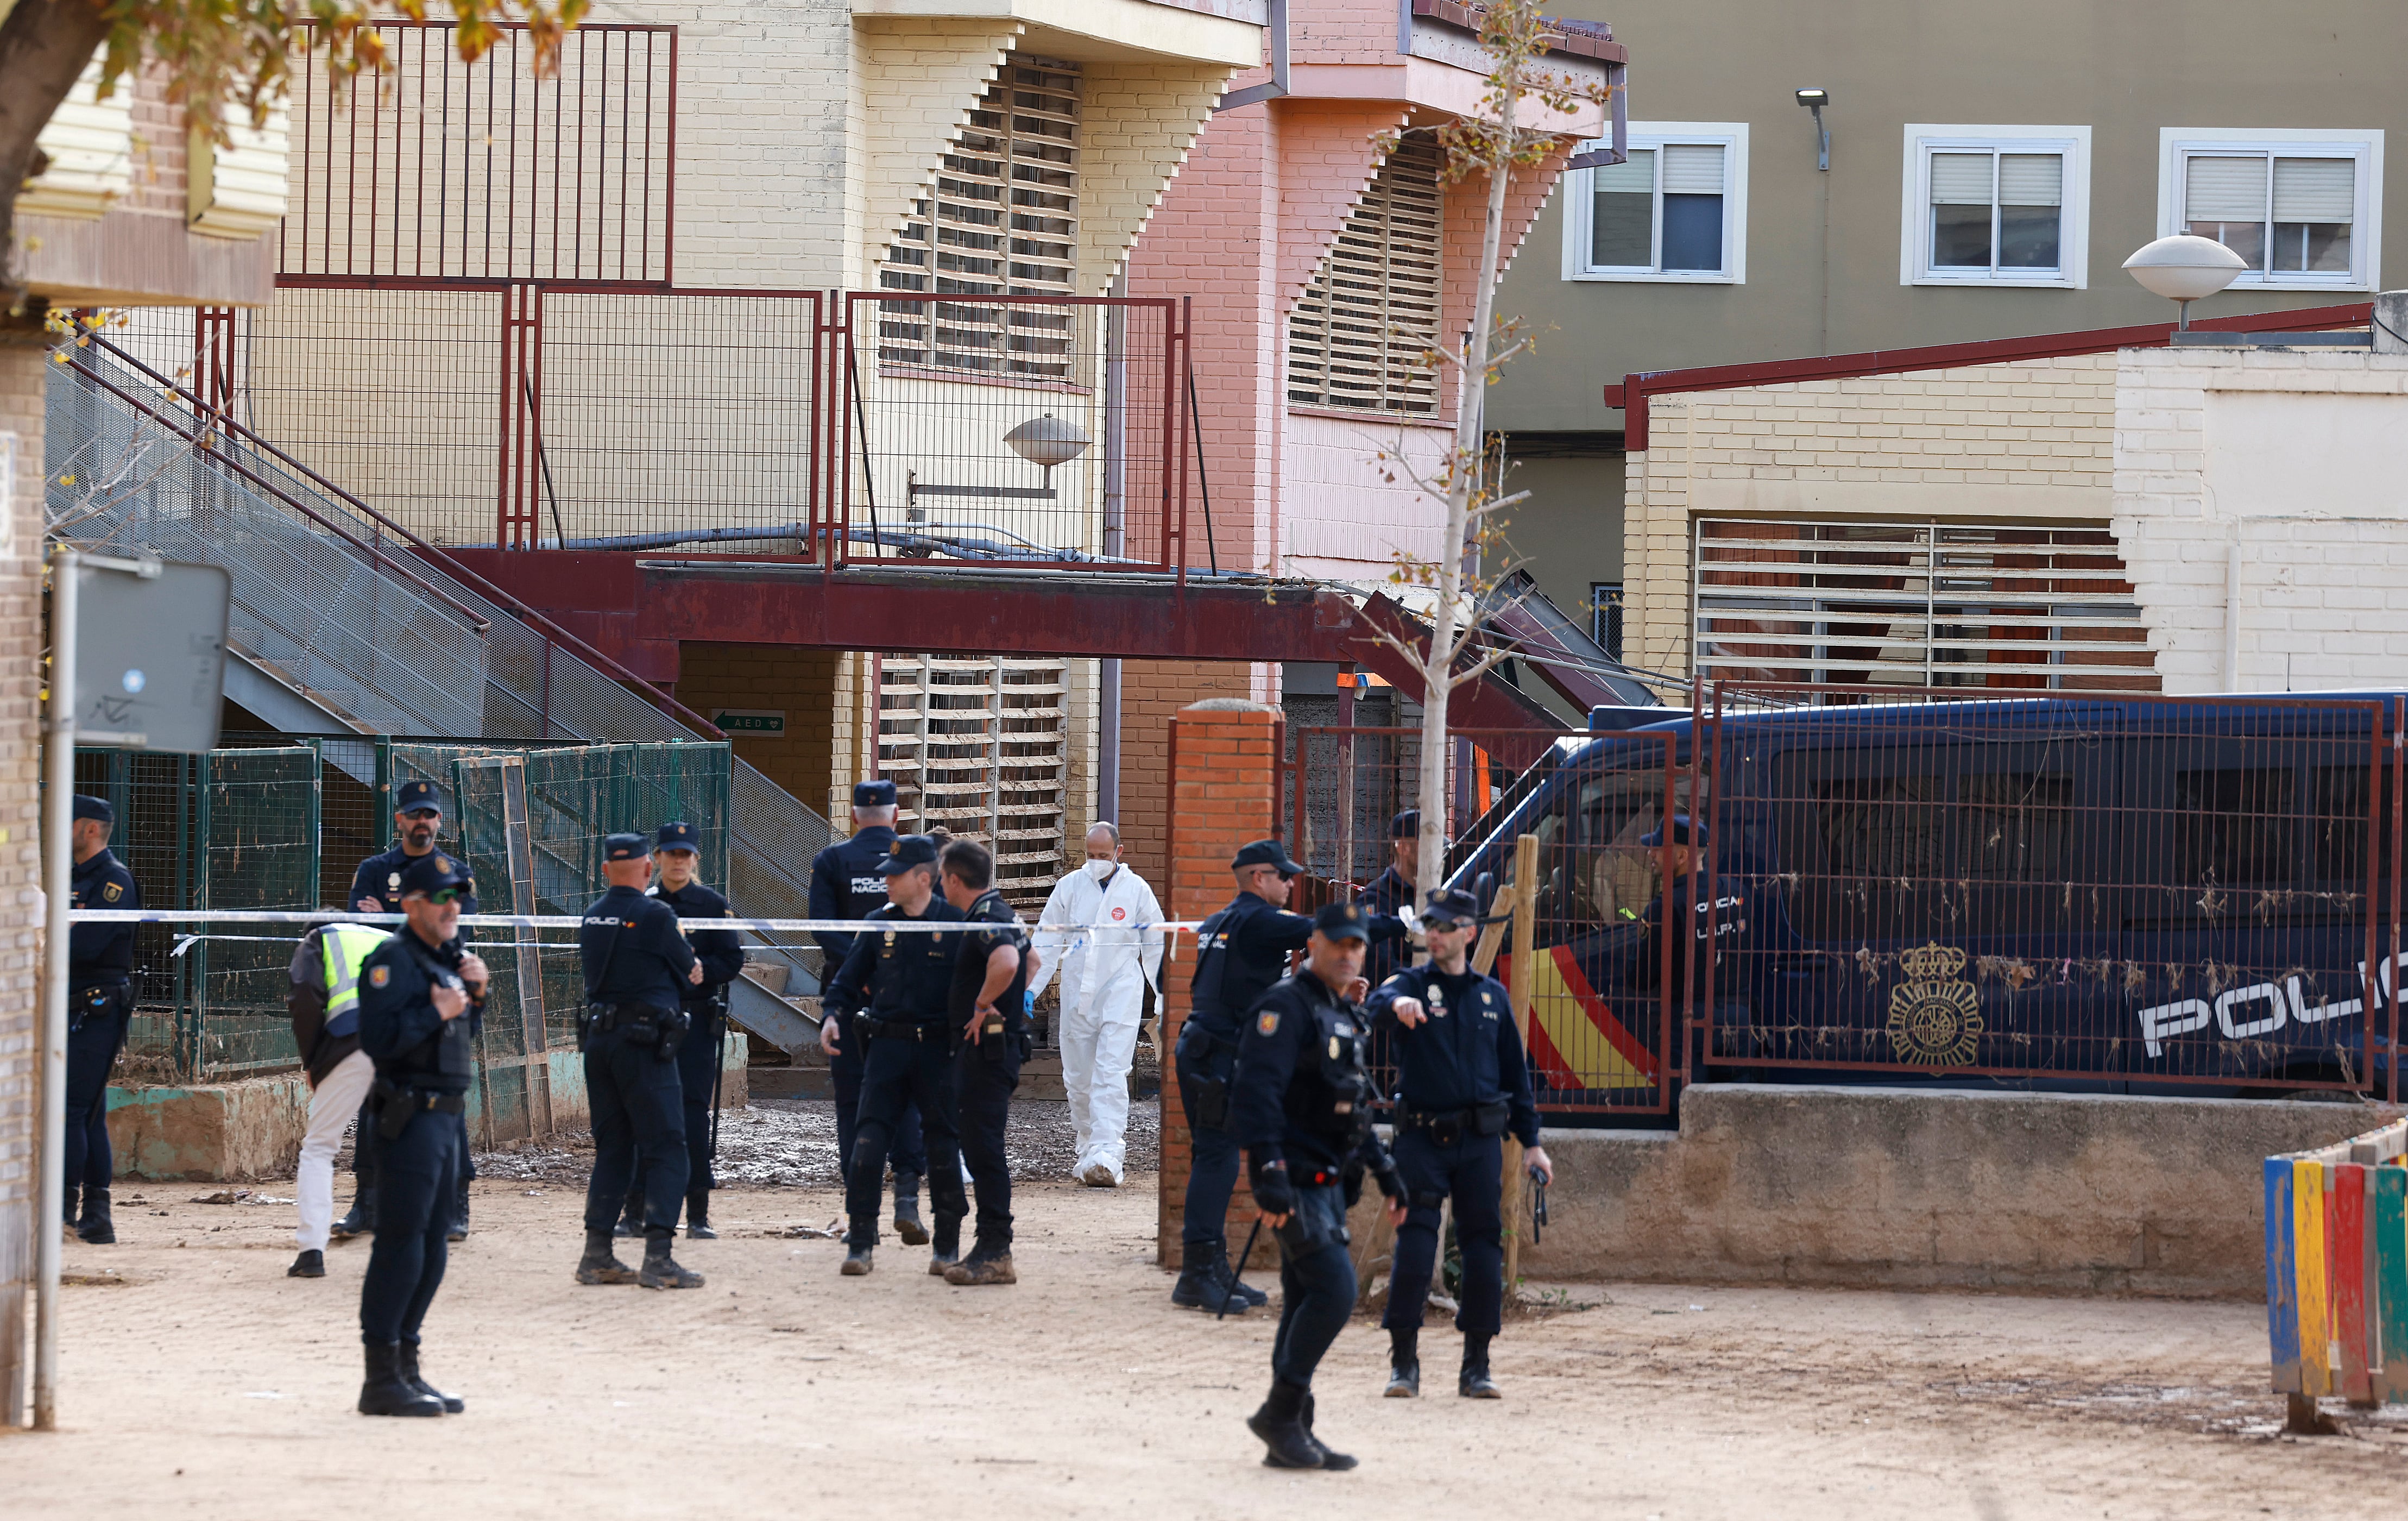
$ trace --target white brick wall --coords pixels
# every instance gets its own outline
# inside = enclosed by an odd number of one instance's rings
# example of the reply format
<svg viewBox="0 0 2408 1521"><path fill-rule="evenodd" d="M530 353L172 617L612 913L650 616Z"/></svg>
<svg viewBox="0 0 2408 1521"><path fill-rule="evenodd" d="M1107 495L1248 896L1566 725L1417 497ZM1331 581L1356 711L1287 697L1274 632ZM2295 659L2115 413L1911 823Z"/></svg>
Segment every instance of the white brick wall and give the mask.
<svg viewBox="0 0 2408 1521"><path fill-rule="evenodd" d="M1401 423L1374 415L1341 417L1290 411L1282 458L1284 573L1357 581L1384 580L1400 551L1426 563L1436 559L1445 525L1444 502L1416 491L1398 458L1381 459L1383 452L1410 462L1426 476L1435 470L1454 438L1450 427Z"/></svg>

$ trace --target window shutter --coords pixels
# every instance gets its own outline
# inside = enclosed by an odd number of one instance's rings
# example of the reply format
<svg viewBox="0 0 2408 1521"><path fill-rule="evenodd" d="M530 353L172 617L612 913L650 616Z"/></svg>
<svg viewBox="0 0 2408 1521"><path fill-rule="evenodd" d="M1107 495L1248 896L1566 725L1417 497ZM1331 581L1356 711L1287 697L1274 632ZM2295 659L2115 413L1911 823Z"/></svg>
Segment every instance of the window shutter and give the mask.
<svg viewBox="0 0 2408 1521"><path fill-rule="evenodd" d="M1305 404L1428 414L1437 409L1436 377L1420 360L1438 341L1441 231L1437 145L1410 140L1398 147L1372 180L1295 310L1290 326L1290 400Z"/></svg>
<svg viewBox="0 0 2408 1521"><path fill-rule="evenodd" d="M1719 145L1669 145L1664 150L1662 188L1666 194L1720 194L1724 190L1725 149Z"/></svg>
<svg viewBox="0 0 2408 1521"><path fill-rule="evenodd" d="M1930 155L1929 185L1931 204L1991 204L1993 185L1993 154L1937 152Z"/></svg>
<svg viewBox="0 0 2408 1521"><path fill-rule="evenodd" d="M2024 207L2057 206L2062 203L2062 154L2001 154L1999 178L2000 205Z"/></svg>
<svg viewBox="0 0 2408 1521"><path fill-rule="evenodd" d="M2323 158L2276 158L2272 166L2272 215L2275 222L2291 222L2345 223L2354 220L2356 165L2354 160Z"/></svg>
<svg viewBox="0 0 2408 1521"><path fill-rule="evenodd" d="M1062 868L1068 770L1067 669L1061 662L887 655L882 663L879 748L881 774L896 782L900 819L917 832L936 826L987 846L996 857L996 885L1017 907L1040 909Z"/></svg>
<svg viewBox="0 0 2408 1521"><path fill-rule="evenodd" d="M2243 157L2195 155L2188 159L2186 169L2185 221L2262 222L2267 215L2268 161L2264 156Z"/></svg>
<svg viewBox="0 0 2408 1521"><path fill-rule="evenodd" d="M1599 167L1592 171L1594 193L1653 194L1655 187L1655 161L1657 151L1650 149L1629 150L1626 163Z"/></svg>

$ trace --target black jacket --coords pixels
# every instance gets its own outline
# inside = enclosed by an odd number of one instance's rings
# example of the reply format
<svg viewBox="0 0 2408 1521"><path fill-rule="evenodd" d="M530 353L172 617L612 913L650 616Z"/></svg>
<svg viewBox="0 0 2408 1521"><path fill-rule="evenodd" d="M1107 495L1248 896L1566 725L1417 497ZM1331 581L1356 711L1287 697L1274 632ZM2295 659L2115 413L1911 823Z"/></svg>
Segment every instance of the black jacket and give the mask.
<svg viewBox="0 0 2408 1521"><path fill-rule="evenodd" d="M1372 1132L1369 1106L1375 1095L1365 1065L1363 1040L1368 1026L1360 1006L1342 1001L1310 969L1278 981L1253 1009L1242 1034L1229 1098L1230 1130L1248 1152L1256 1170L1273 1159L1287 1159L1291 1169L1318 1168L1337 1170L1358 1159L1374 1171L1386 1171L1385 1155Z"/></svg>
<svg viewBox="0 0 2408 1521"><path fill-rule="evenodd" d="M877 927L885 921L911 918L891 902L869 915L837 975L824 986L823 1009L847 1030L852 1014L866 1011L878 1020L932 1024L946 1020L956 956L963 938L959 931L882 931ZM915 922L962 923L966 916L938 893Z"/></svg>
<svg viewBox="0 0 2408 1521"><path fill-rule="evenodd" d="M684 984L681 999L689 1003L709 1001L715 992L739 976L746 957L738 933L733 930L695 930L684 933L690 950L704 969L704 981L699 984ZM680 919L736 917L734 910L725 897L696 881L677 891L663 890L656 883L648 896L670 907Z"/></svg>
<svg viewBox="0 0 2408 1521"><path fill-rule="evenodd" d="M69 983L74 988L127 983L130 980L136 926L125 923L74 925L69 929ZM139 890L131 873L106 846L71 869L71 907L77 909L130 910L141 908Z"/></svg>
<svg viewBox="0 0 2408 1521"><path fill-rule="evenodd" d="M467 990L457 970L465 952L456 937L439 948L428 948L415 931L406 926L368 956L362 969L360 1044L376 1064L379 1075L420 1089L465 1094L474 1071L474 1040L481 1027L482 999L473 997L466 1013L447 1023L435 1009L431 993L439 984Z"/></svg>
<svg viewBox="0 0 2408 1521"><path fill-rule="evenodd" d="M589 1000L609 1006L642 1005L665 1013L674 1013L695 987L687 978L696 960L671 906L632 886L613 886L587 910L580 934L580 948Z"/></svg>
<svg viewBox="0 0 2408 1521"><path fill-rule="evenodd" d="M1431 964L1401 970L1374 990L1364 1006L1377 1026L1385 1031L1398 1067L1397 1098L1401 1105L1430 1112L1453 1112L1503 1100L1510 1105L1509 1129L1526 1146L1537 1145L1540 1127L1523 1047L1506 989L1496 980L1467 969L1461 976L1449 977ZM1394 1002L1402 996L1422 1001L1428 1018L1415 1028L1405 1029L1395 1020Z"/></svg>

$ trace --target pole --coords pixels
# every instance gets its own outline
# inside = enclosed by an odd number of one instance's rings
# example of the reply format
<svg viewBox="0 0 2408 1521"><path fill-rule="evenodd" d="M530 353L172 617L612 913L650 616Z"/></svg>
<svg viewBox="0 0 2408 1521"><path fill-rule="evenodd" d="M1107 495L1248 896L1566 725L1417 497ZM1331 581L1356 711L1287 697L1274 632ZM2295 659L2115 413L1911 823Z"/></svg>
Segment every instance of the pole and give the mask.
<svg viewBox="0 0 2408 1521"><path fill-rule="evenodd" d="M1527 1053L1537 960L1535 911L1538 889L1539 840L1535 835L1523 834L1515 841L1515 874L1513 906L1511 1010L1524 1051ZM1504 1281L1507 1303L1512 1303L1518 1278L1525 1183L1521 1143L1509 1136L1503 1150L1502 1211L1506 1223Z"/></svg>
<svg viewBox="0 0 2408 1521"><path fill-rule="evenodd" d="M58 1319L64 1205L64 1158L72 817L79 554L62 544L52 552L51 648L48 712L50 729L43 835L47 912L41 1035L40 1162L39 1212L36 1221L36 1342L34 1376L34 1428L42 1430L55 1429L59 1333Z"/></svg>
<svg viewBox="0 0 2408 1521"><path fill-rule="evenodd" d="M1225 1318L1229 1305L1236 1297L1240 1280L1258 1238L1263 1223L1258 1213L1237 1260L1229 1265L1230 1279L1215 1315L1216 1320Z"/></svg>

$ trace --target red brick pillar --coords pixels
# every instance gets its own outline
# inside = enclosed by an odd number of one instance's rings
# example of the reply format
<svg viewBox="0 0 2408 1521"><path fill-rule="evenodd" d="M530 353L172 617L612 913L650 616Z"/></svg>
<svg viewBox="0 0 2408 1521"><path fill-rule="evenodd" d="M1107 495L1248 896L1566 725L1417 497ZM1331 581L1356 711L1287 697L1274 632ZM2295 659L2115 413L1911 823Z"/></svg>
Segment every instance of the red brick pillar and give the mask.
<svg viewBox="0 0 2408 1521"><path fill-rule="evenodd" d="M1182 709L1171 722L1168 764L1172 781L1166 831L1169 858L1164 908L1174 920L1197 921L1226 905L1234 890L1229 862L1241 844L1273 834L1282 715L1279 709L1240 698L1212 698ZM1167 1267L1178 1264L1182 1206L1190 1164L1190 1140L1171 1063L1166 1059L1163 1083L1158 1219L1158 1260ZM1161 1029L1164 1052L1172 1052L1188 1010L1195 950L1191 935L1176 939L1163 971L1165 1004ZM1231 1210L1233 1252L1243 1240L1254 1212L1242 1176Z"/></svg>

